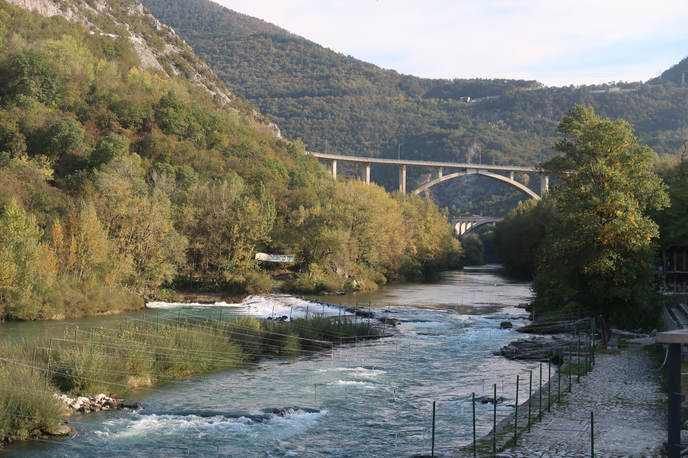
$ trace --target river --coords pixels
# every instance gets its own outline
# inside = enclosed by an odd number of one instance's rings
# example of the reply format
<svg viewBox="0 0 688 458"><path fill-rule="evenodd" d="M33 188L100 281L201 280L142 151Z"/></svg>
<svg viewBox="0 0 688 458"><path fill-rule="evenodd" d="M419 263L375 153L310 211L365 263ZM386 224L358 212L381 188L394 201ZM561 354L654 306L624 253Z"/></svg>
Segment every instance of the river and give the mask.
<svg viewBox="0 0 688 458"><path fill-rule="evenodd" d="M519 327L528 316L515 306L530 299L529 285L505 279L494 266L444 273L436 283L386 285L377 291L322 298L337 304L370 306L378 314L399 320L397 336L335 348L334 353L326 352L291 359L267 358L252 367L185 378L148 389L137 389L128 396L143 403L145 410L74 414L69 422L80 434L76 437L11 445L0 452L6 457L221 457L399 457L430 451L433 402L437 402L435 452L446 452L472 441L472 394L493 396L494 384L505 402L497 408L499 418L513 410L516 374L526 381L530 370L536 379L540 364L515 362L491 355L495 350L520 336L513 330L500 330L500 323L507 319ZM321 307L295 298L280 296L252 297L243 305L150 304L157 308L136 315L171 317L212 316L248 313L262 315L322 312ZM0 328L6 338L64 329L65 323L7 323ZM492 428L493 404L477 404L477 436L485 434ZM122 320L122 316L71 320L66 324L85 327ZM274 408L293 407L297 412L283 417L271 413ZM528 388L524 382L519 392L519 403L526 399ZM339 313L338 307L325 307L326 313Z"/></svg>

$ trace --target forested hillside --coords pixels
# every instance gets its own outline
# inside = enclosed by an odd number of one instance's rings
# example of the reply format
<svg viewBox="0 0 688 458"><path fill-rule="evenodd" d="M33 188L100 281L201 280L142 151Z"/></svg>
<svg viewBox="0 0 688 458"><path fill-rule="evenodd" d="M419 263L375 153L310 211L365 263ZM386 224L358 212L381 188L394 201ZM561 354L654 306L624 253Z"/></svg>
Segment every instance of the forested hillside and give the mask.
<svg viewBox="0 0 688 458"><path fill-rule="evenodd" d="M680 87L680 65L650 84L620 83L613 87L638 90L633 92L612 91L594 94L606 86L546 88L534 81L496 80L431 80L400 74L393 70L386 70L325 48L266 22L237 13L206 0L147 0L154 15L172 26L218 74L229 87L259 107L262 113L278 124L288 139L302 138L309 150L368 156L395 157L401 144L401 158L524 165L535 165L552 154L558 121L576 104L593 106L601 116L613 118L624 117L637 126L637 134L660 154L675 154L686 136L688 105L688 92ZM466 199L456 198L457 212L481 208L480 201L487 199L483 208L502 215L520 199L507 188L495 187L489 192ZM373 167L373 179L393 189L396 185L396 170ZM477 103L460 103L461 97L482 98L488 96L501 96ZM411 180L422 181L421 170L410 170ZM452 200L442 199L442 205L451 206ZM457 194L456 189L444 189L445 193Z"/></svg>
<svg viewBox="0 0 688 458"><path fill-rule="evenodd" d="M40 15L2 0L0 4L0 287L0 318L33 319L85 314L142 306L141 296L164 296L180 286L239 292L265 292L272 286L267 266L254 259L256 252L296 254L293 283L287 286L300 291L371 289L390 278L424 276L456 262L460 250L449 226L436 207L415 197L388 194L380 187L331 180L317 161L304 153L303 143L281 140L277 128L241 99L236 99L175 33L158 21L137 1L79 1L15 0L23 6L37 10Z"/></svg>

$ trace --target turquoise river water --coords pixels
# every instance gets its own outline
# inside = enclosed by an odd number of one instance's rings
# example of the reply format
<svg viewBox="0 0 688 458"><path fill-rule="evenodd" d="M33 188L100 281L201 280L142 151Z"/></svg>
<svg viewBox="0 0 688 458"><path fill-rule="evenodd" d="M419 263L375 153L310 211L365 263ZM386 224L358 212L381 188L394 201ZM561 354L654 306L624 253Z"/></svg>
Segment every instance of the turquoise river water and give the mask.
<svg viewBox="0 0 688 458"><path fill-rule="evenodd" d="M0 456L21 457L404 457L430 451L433 400L436 404L435 452L446 452L472 442L472 394L493 396L494 384L505 402L498 407L499 418L513 410L516 375L527 381L528 370L539 376L539 364L508 361L491 353L519 336L514 330L500 330L500 321L509 320L519 327L528 316L514 305L530 300L529 284L508 281L491 267L444 273L437 283L389 285L371 293L323 297L336 304L369 306L378 314L399 320L395 337L343 346L327 351L291 359L266 358L248 368L185 378L148 389L136 389L128 397L143 403L145 410L74 414L69 422L80 434L76 437L12 445L0 451ZM214 316L247 313L263 316L309 312L339 313L339 308L317 306L289 296L259 296L237 305L152 304L145 314L166 317ZM0 326L5 338L19 338L20 334L50 332L77 324L82 328L121 321L122 316L46 323L11 323ZM492 428L493 404L477 404L477 436L485 435ZM283 417L273 414L273 409L291 407L297 412ZM519 404L527 398L528 385L522 382L519 392ZM140 320L142 313L128 316Z"/></svg>

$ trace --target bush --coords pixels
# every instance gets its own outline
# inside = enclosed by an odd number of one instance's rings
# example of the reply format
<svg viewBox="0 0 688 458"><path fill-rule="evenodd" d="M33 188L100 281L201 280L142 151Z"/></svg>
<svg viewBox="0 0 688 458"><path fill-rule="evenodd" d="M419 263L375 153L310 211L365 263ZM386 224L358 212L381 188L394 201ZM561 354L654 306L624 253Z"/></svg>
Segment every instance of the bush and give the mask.
<svg viewBox="0 0 688 458"><path fill-rule="evenodd" d="M272 286L272 282L270 277L268 274L257 272L251 272L246 275L246 279L244 283L244 288L248 294L264 294L269 292Z"/></svg>

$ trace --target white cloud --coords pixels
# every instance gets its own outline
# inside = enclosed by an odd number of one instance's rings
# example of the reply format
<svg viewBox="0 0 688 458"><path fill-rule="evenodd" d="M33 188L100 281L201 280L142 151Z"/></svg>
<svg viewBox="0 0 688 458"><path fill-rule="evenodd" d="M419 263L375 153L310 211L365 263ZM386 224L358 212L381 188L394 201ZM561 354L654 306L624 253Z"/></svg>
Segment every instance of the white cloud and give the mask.
<svg viewBox="0 0 688 458"><path fill-rule="evenodd" d="M236 11L263 19L336 51L405 73L428 77L504 77L535 78L549 85L581 84L614 80L646 80L688 55L688 29L681 23L688 14L688 2L658 0L651 4L639 1L601 0L558 1L546 0L427 0L423 2L416 0L250 0L220 0L221 4Z"/></svg>

